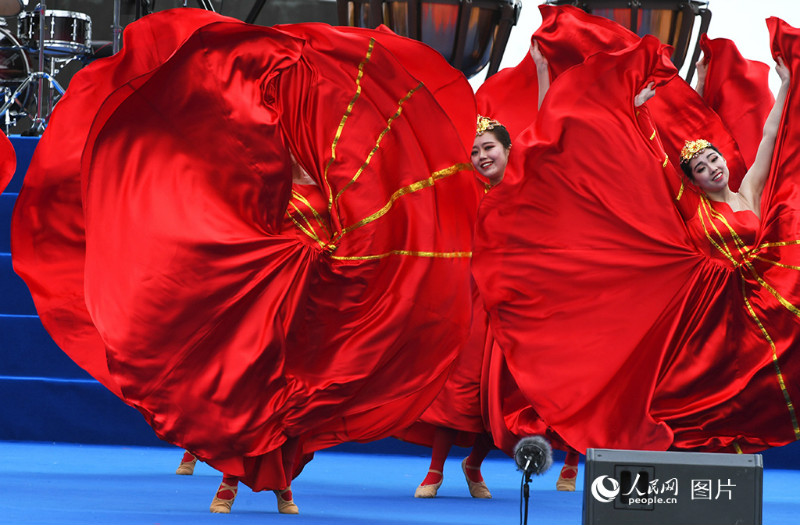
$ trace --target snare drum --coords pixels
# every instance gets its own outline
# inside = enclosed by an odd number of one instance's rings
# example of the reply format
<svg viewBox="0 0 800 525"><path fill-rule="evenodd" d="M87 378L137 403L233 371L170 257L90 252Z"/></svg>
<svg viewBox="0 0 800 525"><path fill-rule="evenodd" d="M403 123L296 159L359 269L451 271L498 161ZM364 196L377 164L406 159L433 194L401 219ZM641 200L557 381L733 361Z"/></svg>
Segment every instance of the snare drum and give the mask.
<svg viewBox="0 0 800 525"><path fill-rule="evenodd" d="M91 54L91 18L86 14L75 12L56 10L46 10L44 17L45 27L43 47L45 53L52 54L86 55ZM40 12L22 12L18 19L18 37L29 48L38 50L40 37Z"/></svg>

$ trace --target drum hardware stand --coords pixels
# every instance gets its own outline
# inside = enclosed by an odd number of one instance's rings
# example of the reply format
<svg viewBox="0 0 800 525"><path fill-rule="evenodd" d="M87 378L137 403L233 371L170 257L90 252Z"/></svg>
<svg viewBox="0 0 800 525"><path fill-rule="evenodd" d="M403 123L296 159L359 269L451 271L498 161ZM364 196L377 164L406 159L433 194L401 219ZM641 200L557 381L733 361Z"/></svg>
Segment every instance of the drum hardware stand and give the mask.
<svg viewBox="0 0 800 525"><path fill-rule="evenodd" d="M3 87L3 93L4 103L2 107L0 107L0 115L2 115L4 119L4 131L7 136L12 126L16 125L17 120L16 116L12 116L12 112L9 107L14 103L15 98L12 94L10 87Z"/></svg>
<svg viewBox="0 0 800 525"><path fill-rule="evenodd" d="M152 8L150 0L137 0L136 5L135 15L135 19L137 20L146 15L152 14Z"/></svg>
<svg viewBox="0 0 800 525"><path fill-rule="evenodd" d="M44 82L46 73L44 71L44 45L45 23L46 0L42 0L38 6L39 22L39 34L38 61L39 71L33 74L37 81L37 112L33 122L32 131L35 135L43 133L45 125L42 110L42 102L44 91ZM49 78L52 86L55 79Z"/></svg>
<svg viewBox="0 0 800 525"><path fill-rule="evenodd" d="M256 0L247 17L244 22L248 23L253 24L257 18L264 6L267 0Z"/></svg>
<svg viewBox="0 0 800 525"><path fill-rule="evenodd" d="M41 71L30 72L27 78L17 87L12 94L9 87L4 88L4 96L5 102L0 108L0 115L5 114L5 120L7 126L11 125L11 118L8 110L18 97L29 84L34 81L38 81L39 85L39 93L43 92L43 84L45 80L49 82L51 91L54 88L60 95L64 94L65 90L51 74ZM41 97L37 102L37 113L31 131L24 134L29 135L41 134L44 130L45 120L42 116L41 107Z"/></svg>
<svg viewBox="0 0 800 525"><path fill-rule="evenodd" d="M121 46L122 27L120 21L121 4L121 0L114 0L113 20L112 27L113 36L113 40L112 44L113 54L116 54L120 50Z"/></svg>
<svg viewBox="0 0 800 525"><path fill-rule="evenodd" d="M208 11L215 12L215 10L210 0L198 0L198 5L199 3L200 7Z"/></svg>
<svg viewBox="0 0 800 525"><path fill-rule="evenodd" d="M36 112L31 129L21 134L33 136L42 134L47 123L43 109L45 89L45 82L49 82L48 99L48 107L52 101L53 89L61 95L65 93L64 89L54 77L56 73L55 64L60 59L54 58L50 61L50 72L45 71L46 59L44 52L46 2L43 0L36 8L39 20L38 71L32 71L27 76L12 93L9 87L3 90L4 102L0 109L0 115L5 114L5 121L8 126L12 118L9 109L15 102L19 102L18 97L34 80L37 84Z"/></svg>

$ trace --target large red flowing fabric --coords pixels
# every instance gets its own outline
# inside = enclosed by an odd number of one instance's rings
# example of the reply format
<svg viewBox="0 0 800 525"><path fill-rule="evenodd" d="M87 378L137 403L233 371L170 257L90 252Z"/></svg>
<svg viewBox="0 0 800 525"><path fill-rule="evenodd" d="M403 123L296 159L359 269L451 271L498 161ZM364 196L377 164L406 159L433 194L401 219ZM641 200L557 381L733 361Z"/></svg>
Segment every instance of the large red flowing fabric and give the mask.
<svg viewBox="0 0 800 525"><path fill-rule="evenodd" d="M795 93L800 75L799 31L771 18L773 53L784 57L792 72L792 85L760 214L736 212L699 194L682 177L672 154L687 137L703 137L702 132L677 138L678 132L720 123L710 109L666 115L658 101L678 79L664 49L650 36L621 51L599 52L555 78L535 124L518 137L510 169L517 175L488 195L481 204L474 261L475 274L510 374L526 399L547 426L580 452L589 447L753 451L800 439L795 407L798 398L798 360L791 357L800 335L798 270L800 266L797 188L798 101ZM658 84L656 97L643 108L634 109L633 96L651 80Z"/></svg>
<svg viewBox="0 0 800 525"><path fill-rule="evenodd" d="M52 114L45 132L37 145L14 209L11 228L12 259L15 271L24 279L30 290L42 323L56 342L73 360L114 393L120 394L119 388L109 374L103 343L86 310L83 285L85 249L85 229L81 198L80 163L84 145L95 114L105 98L123 84L163 63L192 32L203 25L218 21L221 17L199 9L164 11L160 16L148 17L125 29L122 50L110 58L96 61L79 71L70 82L70 86Z"/></svg>
<svg viewBox="0 0 800 525"><path fill-rule="evenodd" d="M5 134L0 133L0 193L4 190L13 177L16 167L16 155L13 146L8 138Z"/></svg>
<svg viewBox="0 0 800 525"><path fill-rule="evenodd" d="M577 7L540 5L542 23L532 36L547 59L552 83L562 74L598 52L617 52L637 43L640 39L635 33L606 18L588 14ZM746 170L746 165L727 125L686 82L678 79L660 87L659 96L649 101L649 109L669 158L676 162L684 140L701 134L717 146L727 159L734 185L738 185ZM508 126L514 142L515 137L534 122L538 113L538 85L535 65L527 54L519 65L505 70L487 80L476 93L479 112L496 119ZM712 87L713 93L716 71L710 71ZM512 170L510 177L518 175ZM762 90L752 96L760 96Z"/></svg>
<svg viewBox="0 0 800 525"><path fill-rule="evenodd" d="M482 382L493 342L488 324L488 318L476 284L472 285L472 317L469 335L460 348L444 385L435 398L412 426L395 435L399 439L426 446L433 447L435 439L436 429L440 427L457 430L454 444L463 447L472 446L477 435L489 430L482 408L482 393L485 387Z"/></svg>
<svg viewBox="0 0 800 525"><path fill-rule="evenodd" d="M467 152L474 132L474 100L468 83L431 48L386 32L335 28L320 24L264 28L224 20L199 27L162 63L135 76L121 70L127 80L95 106L80 166L79 183L85 235L82 281L86 312L108 364L107 375L123 400L140 410L160 437L189 450L256 489L285 487L279 448L288 440L301 442L300 455L350 440L366 441L391 435L416 420L440 389L470 326L470 240L479 198ZM302 166L316 184L292 185L292 163ZM69 328L55 320L47 329L58 334Z"/></svg>
<svg viewBox="0 0 800 525"><path fill-rule="evenodd" d="M602 50L610 51L619 49L636 41L636 35L618 24L606 18L590 15L581 9L570 6L558 7L540 4L541 24L531 39L538 41L541 51L547 59L551 77L556 77L574 65L582 63L589 55ZM527 52L521 62L516 67L504 69L486 80L476 92L479 113L500 120L510 133L512 140L535 120L538 110L538 87L536 66Z"/></svg>
<svg viewBox="0 0 800 525"><path fill-rule="evenodd" d="M761 140L764 123L774 103L774 97L769 87L768 79L770 67L761 62L745 59L740 53L732 40L722 38L710 39L704 33L699 41L704 54L704 60L708 60L708 68L703 93L703 99L720 117L730 131L738 146L746 165L751 165Z"/></svg>

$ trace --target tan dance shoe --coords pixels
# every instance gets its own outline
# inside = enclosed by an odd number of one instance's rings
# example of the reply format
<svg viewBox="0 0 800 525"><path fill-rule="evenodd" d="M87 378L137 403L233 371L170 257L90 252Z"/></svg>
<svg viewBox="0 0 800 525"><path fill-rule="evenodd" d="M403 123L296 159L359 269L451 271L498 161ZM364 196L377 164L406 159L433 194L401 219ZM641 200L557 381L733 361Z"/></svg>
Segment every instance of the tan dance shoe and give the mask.
<svg viewBox="0 0 800 525"><path fill-rule="evenodd" d="M478 482L472 481L467 474L467 469L480 471L479 467L470 466L466 464L467 458L463 459L461 465L468 487L470 493L473 498L489 499L493 498L485 482L484 481Z"/></svg>
<svg viewBox="0 0 800 525"><path fill-rule="evenodd" d="M438 490L443 482L443 473L436 470L431 469L427 471L430 472L441 475L442 479L438 483L432 484L420 485L416 488L414 496L416 498L432 498L436 497Z"/></svg>
<svg viewBox="0 0 800 525"><path fill-rule="evenodd" d="M283 494L291 490L291 487L283 490L272 490L276 496L277 500L278 512L282 514L299 514L299 509L292 499L287 500L283 498Z"/></svg>
<svg viewBox="0 0 800 525"><path fill-rule="evenodd" d="M230 513L234 501L238 491L238 486L233 486L222 482L210 506L210 513ZM228 491L233 495L228 499L219 497L221 492L222 493Z"/></svg>
<svg viewBox="0 0 800 525"><path fill-rule="evenodd" d="M190 461L182 461L176 471L176 474L181 475L192 475L194 471L197 462L197 458L195 456L194 459Z"/></svg>
<svg viewBox="0 0 800 525"><path fill-rule="evenodd" d="M577 466L565 465L562 468L556 484L557 491L575 491L578 468Z"/></svg>

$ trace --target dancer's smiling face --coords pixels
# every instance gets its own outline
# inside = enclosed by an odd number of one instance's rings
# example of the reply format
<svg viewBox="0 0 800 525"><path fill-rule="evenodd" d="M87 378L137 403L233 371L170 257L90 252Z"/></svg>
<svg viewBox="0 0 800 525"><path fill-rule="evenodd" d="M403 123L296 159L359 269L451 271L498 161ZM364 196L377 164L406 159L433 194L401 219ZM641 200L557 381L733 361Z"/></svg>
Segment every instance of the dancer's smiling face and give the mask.
<svg viewBox="0 0 800 525"><path fill-rule="evenodd" d="M502 144L491 130L489 130L475 137L471 155L471 160L475 169L479 174L488 179L491 185L495 185L501 181L507 164L510 148L506 148Z"/></svg>
<svg viewBox="0 0 800 525"><path fill-rule="evenodd" d="M729 172L725 158L713 148L709 147L696 154L689 163L692 181L701 189L708 193L715 193L727 187L729 179Z"/></svg>

